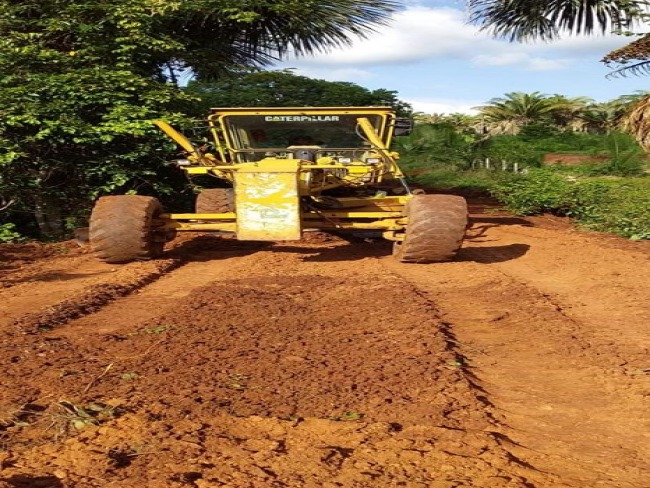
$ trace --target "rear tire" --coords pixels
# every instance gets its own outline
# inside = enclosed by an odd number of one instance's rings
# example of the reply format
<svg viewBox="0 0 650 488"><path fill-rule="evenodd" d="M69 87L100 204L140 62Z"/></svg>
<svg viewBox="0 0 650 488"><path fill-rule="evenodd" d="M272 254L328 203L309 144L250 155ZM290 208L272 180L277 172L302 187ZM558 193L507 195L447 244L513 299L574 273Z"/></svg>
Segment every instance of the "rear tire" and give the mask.
<svg viewBox="0 0 650 488"><path fill-rule="evenodd" d="M100 259L108 263L123 263L136 260L145 260L157 257L162 254L166 237L165 232L154 232L152 221L163 212L162 206L156 198L136 195L102 196L94 206L90 219L89 233L91 248Z"/></svg>
<svg viewBox="0 0 650 488"><path fill-rule="evenodd" d="M448 195L416 195L406 203L405 212L409 219L403 242L395 242L393 250L394 257L401 262L408 263L427 263L448 261L452 259L460 248L467 227L468 219L467 203L463 197Z"/></svg>
<svg viewBox="0 0 650 488"><path fill-rule="evenodd" d="M217 188L213 189L206 189L197 195L195 206L195 213L225 213L234 212L234 192L232 188Z"/></svg>

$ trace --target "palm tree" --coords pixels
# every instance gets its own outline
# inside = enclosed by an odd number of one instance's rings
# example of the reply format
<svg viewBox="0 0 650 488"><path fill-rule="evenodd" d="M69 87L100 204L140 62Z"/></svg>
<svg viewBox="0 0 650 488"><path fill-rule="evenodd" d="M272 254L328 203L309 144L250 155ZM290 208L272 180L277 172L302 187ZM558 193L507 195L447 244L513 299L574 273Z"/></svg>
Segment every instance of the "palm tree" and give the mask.
<svg viewBox="0 0 650 488"><path fill-rule="evenodd" d="M556 126L576 132L582 131L584 123L582 116L588 106L595 102L590 97L567 97L563 95L555 94L547 99L555 108L549 112L549 115Z"/></svg>
<svg viewBox="0 0 650 488"><path fill-rule="evenodd" d="M532 39L555 40L561 33L580 34L605 33L613 31L628 31L635 25L647 20L647 0L636 1L632 0L467 0L471 21L497 36L519 41ZM603 60L607 64L619 64L613 75L640 74L650 73L650 33L637 40L608 54ZM623 118L623 126L634 135L643 147L650 150L650 95L639 100Z"/></svg>
<svg viewBox="0 0 650 488"><path fill-rule="evenodd" d="M622 95L613 100L609 102L615 107L622 112L624 112L631 107L636 104L643 99L650 96L650 90L636 90L631 94Z"/></svg>
<svg viewBox="0 0 650 488"><path fill-rule="evenodd" d="M645 1L620 0L468 0L469 13L472 21L497 36L519 41L533 39L551 40L557 38L561 33L582 34L603 33L628 30L632 25L645 19Z"/></svg>
<svg viewBox="0 0 650 488"><path fill-rule="evenodd" d="M390 16L401 7L397 0L324 0L316 2L276 1L253 2L247 7L225 9L223 0L193 0L180 3L178 9L160 7L164 13L154 18L164 25L171 38L179 41L179 49L169 57L160 60L161 65L166 63L171 72L190 68L198 79L213 79L222 73L223 68L237 67L264 66L280 59L290 52L300 55L308 55L351 43L354 38L363 37L389 22Z"/></svg>
<svg viewBox="0 0 650 488"><path fill-rule="evenodd" d="M429 114L422 112L415 112L413 115L413 119L416 124L433 124L438 123L444 121L445 114L441 113L433 113Z"/></svg>
<svg viewBox="0 0 650 488"><path fill-rule="evenodd" d="M486 122L488 132L493 135L500 134L507 134L512 135L517 134L525 126L535 122L540 122L549 118L550 113L563 107L563 103L554 100L546 95L536 92L530 93L512 92L490 100L483 106L475 107Z"/></svg>
<svg viewBox="0 0 650 488"><path fill-rule="evenodd" d="M461 113L451 113L446 116L444 120L451 125L460 133L466 132L472 130L477 121L479 120L477 116Z"/></svg>
<svg viewBox="0 0 650 488"><path fill-rule="evenodd" d="M621 128L631 134L646 151L650 151L650 95L642 98L635 104L621 117L620 122Z"/></svg>
<svg viewBox="0 0 650 488"><path fill-rule="evenodd" d="M618 127L621 116L624 110L614 101L603 103L595 103L591 104L584 109L580 115L582 122L582 130L586 132L600 134L609 134Z"/></svg>

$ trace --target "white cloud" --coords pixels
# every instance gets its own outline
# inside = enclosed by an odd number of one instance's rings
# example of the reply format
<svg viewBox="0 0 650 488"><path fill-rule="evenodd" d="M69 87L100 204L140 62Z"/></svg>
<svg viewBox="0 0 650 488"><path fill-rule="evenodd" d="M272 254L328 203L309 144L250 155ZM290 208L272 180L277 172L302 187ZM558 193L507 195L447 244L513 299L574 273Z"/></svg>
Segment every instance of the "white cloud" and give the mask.
<svg viewBox="0 0 650 488"><path fill-rule="evenodd" d="M527 69L531 71L555 71L564 69L571 66L571 59L553 59L535 58L531 58L527 60Z"/></svg>
<svg viewBox="0 0 650 488"><path fill-rule="evenodd" d="M548 51L560 55L577 57L580 56L590 56L596 59L611 51L631 42L629 37L617 35L608 35L604 36L568 36L552 42L547 43L539 42L528 44L527 49L532 52Z"/></svg>
<svg viewBox="0 0 650 488"><path fill-rule="evenodd" d="M547 71L565 69L575 59L593 58L595 62L605 53L627 43L630 39L619 36L586 37L571 36L549 43L517 44L495 39L468 23L464 11L447 7L433 8L420 5L412 5L394 15L392 24L365 39L356 40L351 46L338 48L326 53L319 53L312 57L292 58L284 62L308 70L320 69L345 74L350 81L355 69L362 76L369 76L365 69L373 66L404 65L427 61L462 60L480 66L511 66L530 71Z"/></svg>
<svg viewBox="0 0 650 488"><path fill-rule="evenodd" d="M356 41L351 47L344 47L314 56L300 59L307 64L334 65L370 65L404 63L440 56L452 56L467 57L480 39L476 29L464 23L462 12L448 8L434 9L416 6L395 14L391 26L383 29L365 39Z"/></svg>
<svg viewBox="0 0 650 488"><path fill-rule="evenodd" d="M538 57L533 57L526 53L522 52L505 52L498 54L486 54L475 56L471 61L475 64L481 66L498 66L519 65L523 68L530 71L553 71L563 69L571 65L571 59L553 59Z"/></svg>
<svg viewBox="0 0 650 488"><path fill-rule="evenodd" d="M413 106L414 111L429 114L449 114L454 113L475 114L478 112L472 108L484 104L484 101L446 99L406 99L406 101Z"/></svg>

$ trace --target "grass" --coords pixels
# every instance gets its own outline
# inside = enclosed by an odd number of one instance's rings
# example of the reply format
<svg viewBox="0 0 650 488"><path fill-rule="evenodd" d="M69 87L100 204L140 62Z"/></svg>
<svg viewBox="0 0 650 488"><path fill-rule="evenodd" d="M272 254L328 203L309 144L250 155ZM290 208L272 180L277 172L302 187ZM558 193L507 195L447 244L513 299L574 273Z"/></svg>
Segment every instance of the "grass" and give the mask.
<svg viewBox="0 0 650 488"><path fill-rule="evenodd" d="M56 405L58 412L51 414L51 422L47 430L53 429L56 432L57 436L66 435L75 430L81 430L89 426L98 425L105 421L115 417L115 410L112 406L100 403L77 404L64 400L60 400Z"/></svg>
<svg viewBox="0 0 650 488"><path fill-rule="evenodd" d="M330 417L329 416L329 420L338 421L354 421L361 420L364 416L364 414L356 412L347 412L340 415L334 415Z"/></svg>

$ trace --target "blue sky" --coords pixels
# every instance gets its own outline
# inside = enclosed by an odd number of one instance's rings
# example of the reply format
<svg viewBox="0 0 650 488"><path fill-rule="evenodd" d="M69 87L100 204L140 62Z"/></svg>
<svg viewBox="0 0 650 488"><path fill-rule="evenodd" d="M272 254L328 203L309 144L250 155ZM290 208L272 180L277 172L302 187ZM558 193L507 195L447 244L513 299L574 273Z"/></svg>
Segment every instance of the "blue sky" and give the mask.
<svg viewBox="0 0 650 488"><path fill-rule="evenodd" d="M350 46L311 57L289 58L275 68L295 68L297 74L334 81L350 81L371 89L384 88L398 91L401 99L410 102L416 110L428 113L471 112L471 108L506 93L515 91L565 95L571 97L586 96L600 102L640 90L650 90L650 76L605 77L610 70L599 61L606 53L630 42L633 38L618 36L568 36L552 43L537 43L521 44L498 40L468 24L463 2L436 0L402 0L405 8L394 15L390 26L364 40L359 39Z"/></svg>

